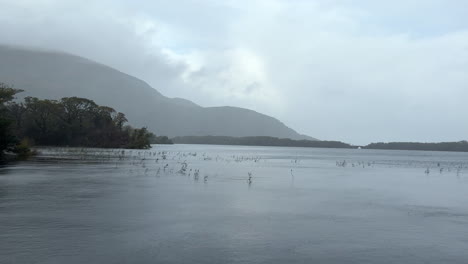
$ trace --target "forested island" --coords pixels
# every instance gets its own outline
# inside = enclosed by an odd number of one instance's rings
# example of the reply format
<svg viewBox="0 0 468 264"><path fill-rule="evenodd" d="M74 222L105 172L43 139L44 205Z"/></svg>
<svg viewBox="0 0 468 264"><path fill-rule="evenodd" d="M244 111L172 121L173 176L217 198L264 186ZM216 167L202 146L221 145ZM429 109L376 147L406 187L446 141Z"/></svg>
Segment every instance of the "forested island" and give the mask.
<svg viewBox="0 0 468 264"><path fill-rule="evenodd" d="M294 140L287 138L280 138L264 136L248 137L240 137L218 136L187 136L185 137L176 137L171 140L177 144L201 144L224 145L233 145L256 146L273 146L296 147L304 147L327 148L357 148L349 144L337 141L299 140Z"/></svg>
<svg viewBox="0 0 468 264"><path fill-rule="evenodd" d="M57 146L113 148L145 149L150 147L150 143L159 143L168 144L172 142L166 137L158 137L144 128L136 128L126 125L128 121L124 114L117 111L110 107L97 105L94 101L84 98L68 97L57 100L40 99L33 97L26 97L22 103L13 101L16 94L22 91L0 83L0 156L6 152L15 153L19 155L26 155L30 145L49 146Z"/></svg>

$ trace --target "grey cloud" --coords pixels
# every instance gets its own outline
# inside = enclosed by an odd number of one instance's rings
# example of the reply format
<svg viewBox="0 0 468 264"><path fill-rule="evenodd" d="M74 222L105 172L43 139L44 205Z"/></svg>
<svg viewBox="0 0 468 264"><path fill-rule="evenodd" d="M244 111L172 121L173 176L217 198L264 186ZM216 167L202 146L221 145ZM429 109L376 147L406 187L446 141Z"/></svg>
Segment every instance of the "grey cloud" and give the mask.
<svg viewBox="0 0 468 264"><path fill-rule="evenodd" d="M467 139L468 123L462 122L468 109L464 101L468 93L468 21L464 12L468 7L466 1L419 0L382 2L366 0L356 1L301 1L262 0L244 1L181 0L177 1L116 1L0 0L0 31L3 43L29 45L75 53L106 64L145 80L165 95L186 98L206 106L231 105L246 107L275 116L295 129L320 139L335 139L364 144L370 141L409 140L438 141Z"/></svg>

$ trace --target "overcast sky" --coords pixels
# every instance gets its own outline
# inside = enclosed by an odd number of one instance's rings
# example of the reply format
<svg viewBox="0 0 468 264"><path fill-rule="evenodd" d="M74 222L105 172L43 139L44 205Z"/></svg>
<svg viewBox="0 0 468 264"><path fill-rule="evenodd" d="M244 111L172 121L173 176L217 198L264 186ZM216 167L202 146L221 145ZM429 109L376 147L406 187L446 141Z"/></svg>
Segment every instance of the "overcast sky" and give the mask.
<svg viewBox="0 0 468 264"><path fill-rule="evenodd" d="M187 98L203 106L229 105L249 108L276 117L299 132L324 140L339 140L356 144L364 144L377 141L455 141L468 139L468 0L400 0L386 1L362 0L134 0L0 0L0 42L65 51L103 63L140 78L167 96Z"/></svg>

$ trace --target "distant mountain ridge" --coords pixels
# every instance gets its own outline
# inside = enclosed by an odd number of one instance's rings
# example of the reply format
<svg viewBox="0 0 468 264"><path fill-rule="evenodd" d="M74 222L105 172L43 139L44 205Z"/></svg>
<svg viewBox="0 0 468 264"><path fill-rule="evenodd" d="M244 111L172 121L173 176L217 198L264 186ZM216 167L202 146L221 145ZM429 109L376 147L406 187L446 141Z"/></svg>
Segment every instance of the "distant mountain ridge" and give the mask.
<svg viewBox="0 0 468 264"><path fill-rule="evenodd" d="M163 95L143 81L139 79L102 64L77 56L64 53L37 50L0 45L0 81L26 91L19 96L32 96L40 98L55 99L74 96L89 98L101 105L106 105L126 114L134 126L146 126L159 135L166 135L170 137L185 136L204 136L208 135L241 137L248 136L269 136L283 138L317 140L311 137L299 134L275 118L247 109L227 106L219 107L202 107L188 100L180 98L169 98Z"/></svg>

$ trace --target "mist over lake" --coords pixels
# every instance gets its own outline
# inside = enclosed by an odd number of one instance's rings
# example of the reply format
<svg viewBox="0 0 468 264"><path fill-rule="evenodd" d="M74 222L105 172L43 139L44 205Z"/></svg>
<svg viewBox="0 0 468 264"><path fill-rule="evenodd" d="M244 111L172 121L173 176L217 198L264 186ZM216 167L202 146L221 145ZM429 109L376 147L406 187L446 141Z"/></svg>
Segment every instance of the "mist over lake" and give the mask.
<svg viewBox="0 0 468 264"><path fill-rule="evenodd" d="M136 1L28 0L0 0L0 264L312 264L468 264L468 0L369 1L331 0L140 0Z"/></svg>
<svg viewBox="0 0 468 264"><path fill-rule="evenodd" d="M40 148L40 155L29 161L16 163L0 169L0 263L465 263L468 258L468 167L468 153L334 149L185 145L154 145L150 150L126 150L71 148Z"/></svg>

